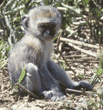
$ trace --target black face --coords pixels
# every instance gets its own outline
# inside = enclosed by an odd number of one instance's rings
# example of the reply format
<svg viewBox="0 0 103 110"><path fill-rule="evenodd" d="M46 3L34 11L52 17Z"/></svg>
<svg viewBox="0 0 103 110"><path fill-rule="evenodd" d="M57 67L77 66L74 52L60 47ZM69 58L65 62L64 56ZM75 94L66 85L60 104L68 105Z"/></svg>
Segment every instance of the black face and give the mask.
<svg viewBox="0 0 103 110"><path fill-rule="evenodd" d="M39 30L41 33L42 34L48 33L49 36L54 37L55 33L56 28L55 30L56 26L56 24L52 22L53 23L40 23L38 26Z"/></svg>

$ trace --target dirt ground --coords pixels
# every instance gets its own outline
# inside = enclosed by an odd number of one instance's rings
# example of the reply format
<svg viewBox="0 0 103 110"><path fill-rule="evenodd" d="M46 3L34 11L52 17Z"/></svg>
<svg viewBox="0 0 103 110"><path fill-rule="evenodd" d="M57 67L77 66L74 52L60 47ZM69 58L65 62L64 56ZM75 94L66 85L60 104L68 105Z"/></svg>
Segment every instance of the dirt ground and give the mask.
<svg viewBox="0 0 103 110"><path fill-rule="evenodd" d="M72 93L74 94L68 94L67 92L67 97L63 100L62 101L52 102L51 100L43 99L37 99L30 97L28 96L30 95L24 96L19 95L16 93L17 94L13 94L10 83L9 76L7 70L0 70L0 110L32 110L58 110L63 109L63 110L67 109L72 110L77 110L88 109L88 106L90 109L91 110L95 110L95 108L93 108L89 107L88 104L91 100L95 103L96 103L95 100L99 97L93 98L90 93L86 95L79 95ZM85 80L89 81L90 83L90 80L93 75L94 67L98 68L98 63L87 63L89 62L81 64L77 63L72 64L72 68L75 70L76 74L74 75L75 74L71 71L67 71L73 80L81 80L80 76L79 78L79 73L81 73L85 76ZM95 88L94 86L94 91L99 85L98 83ZM82 79L84 79L83 77ZM99 98L98 100L100 100ZM80 109L81 108L83 109Z"/></svg>

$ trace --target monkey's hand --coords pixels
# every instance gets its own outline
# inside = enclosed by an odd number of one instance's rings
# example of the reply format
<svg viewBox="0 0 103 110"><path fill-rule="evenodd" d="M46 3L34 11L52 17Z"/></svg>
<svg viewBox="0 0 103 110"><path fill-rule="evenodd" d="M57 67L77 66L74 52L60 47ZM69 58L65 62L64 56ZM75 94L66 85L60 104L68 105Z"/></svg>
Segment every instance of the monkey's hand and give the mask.
<svg viewBox="0 0 103 110"><path fill-rule="evenodd" d="M56 92L56 94L53 90L49 90L51 91L43 91L43 94L45 98L50 99L53 101L57 101L62 100L67 97L61 92L57 92L59 93Z"/></svg>
<svg viewBox="0 0 103 110"><path fill-rule="evenodd" d="M80 90L82 88L87 91L91 91L92 90L92 86L86 81L82 80L84 81L80 81L77 86L76 84L74 87L74 89Z"/></svg>

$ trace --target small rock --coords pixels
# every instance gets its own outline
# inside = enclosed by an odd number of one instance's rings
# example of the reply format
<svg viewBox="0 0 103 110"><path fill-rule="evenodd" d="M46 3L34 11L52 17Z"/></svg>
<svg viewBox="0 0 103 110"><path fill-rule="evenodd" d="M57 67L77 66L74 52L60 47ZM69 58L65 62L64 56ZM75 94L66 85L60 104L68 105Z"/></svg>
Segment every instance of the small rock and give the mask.
<svg viewBox="0 0 103 110"><path fill-rule="evenodd" d="M84 98L80 98L79 101L79 102L83 102L84 100Z"/></svg>
<svg viewBox="0 0 103 110"><path fill-rule="evenodd" d="M74 109L77 110L82 110L84 109L78 106Z"/></svg>

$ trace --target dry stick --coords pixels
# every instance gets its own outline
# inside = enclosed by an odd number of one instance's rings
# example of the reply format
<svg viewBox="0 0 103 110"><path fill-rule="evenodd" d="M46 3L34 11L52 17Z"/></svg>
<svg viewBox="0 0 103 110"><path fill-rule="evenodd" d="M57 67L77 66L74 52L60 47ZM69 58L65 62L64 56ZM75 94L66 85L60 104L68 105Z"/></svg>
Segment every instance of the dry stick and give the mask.
<svg viewBox="0 0 103 110"><path fill-rule="evenodd" d="M14 84L23 90L27 92L27 93L35 98L40 98L38 96L34 94L23 86L20 84L18 83Z"/></svg>
<svg viewBox="0 0 103 110"><path fill-rule="evenodd" d="M84 59L81 58L77 58L77 59L75 58L75 60L74 59L69 59L69 61L83 61L83 60L86 60L87 61L87 60L91 60L91 59L95 61L97 61L97 59L92 57L86 57ZM71 56L68 57L73 58ZM75 57L74 55L73 57ZM67 58L67 57L65 56ZM81 57L83 57L81 56ZM93 58L93 59L92 59Z"/></svg>
<svg viewBox="0 0 103 110"><path fill-rule="evenodd" d="M92 0L95 5L97 8L101 9L101 6L97 4L96 3L94 0Z"/></svg>
<svg viewBox="0 0 103 110"><path fill-rule="evenodd" d="M68 42L80 45L89 47L99 49L99 46L94 45L86 43L82 43L82 42L69 39L65 38L60 38L60 41Z"/></svg>
<svg viewBox="0 0 103 110"><path fill-rule="evenodd" d="M83 90L83 91L71 89L68 89L67 87L66 91L69 92L81 93L83 95L88 95L92 93L93 92L88 91L90 92L86 91Z"/></svg>
<svg viewBox="0 0 103 110"><path fill-rule="evenodd" d="M69 66L70 71L71 69L76 75L76 73L71 67L65 58L59 50L59 52L65 62L67 66Z"/></svg>
<svg viewBox="0 0 103 110"><path fill-rule="evenodd" d="M68 43L68 45L82 52L92 56L97 57L97 55L89 51L87 51L78 47L77 46L72 44L73 43Z"/></svg>
<svg viewBox="0 0 103 110"><path fill-rule="evenodd" d="M57 49L56 47L57 51L58 52L59 52L65 62L68 67L69 65L69 69L72 70L76 75L76 73L71 67L68 63L64 56L62 54L59 50L60 39L60 35L57 40Z"/></svg>
<svg viewBox="0 0 103 110"><path fill-rule="evenodd" d="M4 0L0 6L0 8L4 5L5 1Z"/></svg>
<svg viewBox="0 0 103 110"><path fill-rule="evenodd" d="M10 87L4 91L0 92L1 95L3 92L3 94L7 92L12 88Z"/></svg>
<svg viewBox="0 0 103 110"><path fill-rule="evenodd" d="M1 69L7 64L8 60L4 60L6 61L3 61L3 64L0 68Z"/></svg>
<svg viewBox="0 0 103 110"><path fill-rule="evenodd" d="M75 32L70 33L67 37L68 38L75 34L78 30L73 31Z"/></svg>
<svg viewBox="0 0 103 110"><path fill-rule="evenodd" d="M0 48L4 47L3 46L3 41L2 44L1 43Z"/></svg>
<svg viewBox="0 0 103 110"><path fill-rule="evenodd" d="M57 40L57 44L56 49L58 53L59 50L60 38L62 31L62 29L59 35Z"/></svg>
<svg viewBox="0 0 103 110"><path fill-rule="evenodd" d="M67 8L61 7L57 7L57 9L62 11L69 10Z"/></svg>
<svg viewBox="0 0 103 110"><path fill-rule="evenodd" d="M73 60L68 59L67 61L70 62L79 62L77 63L86 62L94 62L98 63L98 61L96 60L91 61L89 60L84 59L82 60L83 59Z"/></svg>
<svg viewBox="0 0 103 110"><path fill-rule="evenodd" d="M78 59L78 57L82 58L80 57L86 57L88 55L68 55L70 56L66 55L65 54L65 58L70 58L74 57L72 58L77 57Z"/></svg>

